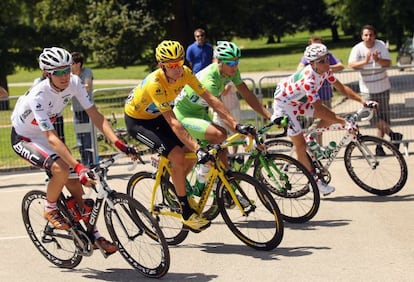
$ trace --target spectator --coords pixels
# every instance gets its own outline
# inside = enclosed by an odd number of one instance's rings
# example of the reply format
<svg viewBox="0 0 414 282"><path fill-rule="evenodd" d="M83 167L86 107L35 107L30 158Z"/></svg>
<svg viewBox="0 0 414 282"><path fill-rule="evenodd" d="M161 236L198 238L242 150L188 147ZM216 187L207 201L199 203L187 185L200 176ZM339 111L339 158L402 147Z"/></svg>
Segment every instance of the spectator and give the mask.
<svg viewBox="0 0 414 282"><path fill-rule="evenodd" d="M376 116L370 121L371 125L375 125L377 129L377 135L382 138L386 134L390 136L391 141L397 141L397 148L403 137L402 133L393 132L390 127L390 107L389 105L391 84L385 68L391 65L390 55L383 41L376 39L376 29L371 25L366 25L361 28L361 35L362 41L354 46L351 51L348 61L349 67L360 71L359 87L362 95L366 100L372 100L377 101L379 105ZM376 156L384 156L385 153L382 147L378 145L376 151Z"/></svg>
<svg viewBox="0 0 414 282"><path fill-rule="evenodd" d="M1 86L0 87L0 98L6 98L10 95L9 94L6 89Z"/></svg>
<svg viewBox="0 0 414 282"><path fill-rule="evenodd" d="M195 42L188 46L186 53L186 58L194 74L198 72L205 67L212 63L213 57L213 49L212 45L206 42L206 34L204 30L199 28L194 31Z"/></svg>
<svg viewBox="0 0 414 282"><path fill-rule="evenodd" d="M53 125L58 135L58 137L63 141L61 142L65 142L64 127L64 119L62 114L60 112L54 121L53 120ZM33 86L39 83L45 79L47 78L47 72L43 71L42 70L42 75L34 80L33 82ZM46 182L47 181L50 179L46 178Z"/></svg>
<svg viewBox="0 0 414 282"><path fill-rule="evenodd" d="M74 113L74 121L78 147L81 158L81 163L86 166L91 164L95 162L94 157L92 139L92 125L86 112L82 107L77 99L74 97L72 101L72 109ZM77 52L72 52L72 58L73 62L71 66L71 72L76 75L79 76L89 96L90 101L92 101L93 87L93 76L91 68L83 68L84 58L82 54ZM87 124L90 132L84 132L78 128L83 128L75 125Z"/></svg>
<svg viewBox="0 0 414 282"><path fill-rule="evenodd" d="M319 96L322 103L326 105L327 107L332 108L332 104L333 90L332 85L326 80L324 80L323 84L318 91ZM344 65L330 52L328 54L330 69L334 72L338 72L344 69ZM309 45L314 43L318 43L322 44L323 42L322 38L316 35L312 35L309 40ZM297 70L303 69L309 63L303 55L300 62L298 65ZM322 136L321 134L317 136L317 142L322 146ZM313 123L313 118L308 116L307 121L308 126Z"/></svg>

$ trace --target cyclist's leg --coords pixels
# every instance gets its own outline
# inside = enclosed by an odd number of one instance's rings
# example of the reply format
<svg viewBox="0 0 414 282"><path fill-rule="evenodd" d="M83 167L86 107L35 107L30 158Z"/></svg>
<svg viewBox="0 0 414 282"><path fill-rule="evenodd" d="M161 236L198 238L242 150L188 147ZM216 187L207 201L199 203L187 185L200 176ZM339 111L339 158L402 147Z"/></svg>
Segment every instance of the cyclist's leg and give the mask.
<svg viewBox="0 0 414 282"><path fill-rule="evenodd" d="M208 116L196 117L190 117L178 116L180 122L193 138L198 139L196 140L206 141L210 144L218 144L224 141L227 137L227 132L225 128L213 123ZM223 163L227 164L227 150L220 153L220 157Z"/></svg>
<svg viewBox="0 0 414 282"><path fill-rule="evenodd" d="M153 120L146 121L134 119L125 115L126 126L130 135L147 145L152 149L157 151L168 158L171 162L172 167L171 170L172 174L171 177L182 208L183 223L188 226L193 230L199 230L210 224L210 222L197 217L198 216L190 206L186 195L185 178L194 165L194 163L185 158L184 154L189 151L174 133L169 125L162 116Z"/></svg>
<svg viewBox="0 0 414 282"><path fill-rule="evenodd" d="M67 229L70 227L58 210L57 206L57 202L69 175L69 167L63 160L59 158L50 146L45 137L41 136L35 140L28 139L17 134L13 128L11 137L13 150L22 158L34 165L40 168L45 169L50 178L47 184L47 188L45 208L45 217L58 229Z"/></svg>
<svg viewBox="0 0 414 282"><path fill-rule="evenodd" d="M80 210L82 217L85 221L85 224L87 224L89 220L89 216L86 216L85 213L86 211L90 210L90 207L86 207L85 202L83 198L84 192L83 188L77 176L78 175L71 175L66 184L66 187L77 202L79 207L81 208ZM117 251L117 247L111 242L107 240L100 234L98 229L96 225L95 226L93 233L95 241L94 248L96 249L100 247L108 254L111 254Z"/></svg>

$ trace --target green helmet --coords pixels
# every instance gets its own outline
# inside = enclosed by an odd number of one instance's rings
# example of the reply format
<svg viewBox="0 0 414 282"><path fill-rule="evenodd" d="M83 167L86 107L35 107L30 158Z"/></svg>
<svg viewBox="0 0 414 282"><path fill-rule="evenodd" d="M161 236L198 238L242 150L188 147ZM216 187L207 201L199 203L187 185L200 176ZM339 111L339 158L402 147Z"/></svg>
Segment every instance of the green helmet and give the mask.
<svg viewBox="0 0 414 282"><path fill-rule="evenodd" d="M231 60L235 57L240 58L241 56L241 52L240 50L235 43L227 41L218 41L216 47L214 51L214 57L220 60Z"/></svg>

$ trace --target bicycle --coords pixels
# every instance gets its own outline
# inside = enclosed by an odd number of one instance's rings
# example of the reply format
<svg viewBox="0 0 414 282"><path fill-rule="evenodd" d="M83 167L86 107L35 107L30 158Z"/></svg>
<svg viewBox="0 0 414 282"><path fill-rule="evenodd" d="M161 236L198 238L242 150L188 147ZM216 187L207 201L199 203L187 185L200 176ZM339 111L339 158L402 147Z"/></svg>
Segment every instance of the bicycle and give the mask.
<svg viewBox="0 0 414 282"><path fill-rule="evenodd" d="M355 133L347 131L329 157L325 156L321 159L318 159L314 152L308 146L307 153L309 158L319 178L328 184L332 177L329 171L329 167L336 158L343 147L345 147L344 158L344 162L347 172L353 181L361 188L369 193L381 196L385 196L395 194L403 188L407 180L408 173L406 161L403 156L394 144L384 139L374 136L362 135L358 129ZM292 142L288 140L276 139L267 139L265 143L268 148L272 148L278 151L283 151L291 155L293 154L294 150ZM347 117L348 121L357 125L358 120L364 121L372 118L374 109L364 107ZM341 130L345 130L342 125L334 124L329 127L308 129L304 134L309 137L326 131ZM375 156L375 150L376 146L383 146L386 156Z"/></svg>
<svg viewBox="0 0 414 282"><path fill-rule="evenodd" d="M29 191L23 198L21 209L25 228L31 240L42 255L51 263L61 268L71 269L79 265L84 256L91 256L94 250L93 246L94 240L93 231L102 207L104 211L104 218L108 232L123 258L137 271L146 277L159 278L167 274L170 264L170 255L168 245L162 232L157 222L142 204L125 193L119 193L111 189L104 176L105 170L124 154L120 153L93 166L90 171L97 177L97 185L93 188L97 194L90 217L87 223L77 219L67 206L68 197L62 193L57 204L59 209L72 227L67 230L58 230L43 217L44 203L46 196L45 191L35 190ZM102 254L106 258L110 255L101 250Z"/></svg>
<svg viewBox="0 0 414 282"><path fill-rule="evenodd" d="M285 220L292 223L301 223L309 221L315 216L318 211L320 203L320 194L315 180L308 170L297 160L287 155L273 152L271 153L259 147L263 142L264 134L272 128L276 123L283 126L283 133L273 135L276 138L286 135L288 118L284 117L283 119L279 119L274 123L269 123L258 130L256 137L249 136L248 144L251 144L245 149L245 153L237 153L229 156L232 167L241 172L246 173L253 167L252 176L266 185L267 189L272 192L284 219ZM245 140L240 139L228 145L246 145ZM242 136L238 133L234 133L240 138ZM237 136L231 137L236 140ZM248 160L244 160L246 155Z"/></svg>
<svg viewBox="0 0 414 282"><path fill-rule="evenodd" d="M210 146L209 151L212 157L212 165L206 176L206 183L199 197L189 196L189 205L199 214L211 221L220 214L233 234L245 244L257 250L270 250L276 248L280 243L283 237L283 221L278 207L270 193L261 182L246 174L229 170L225 166L217 156L219 152L227 148L229 143L223 143L218 145ZM177 245L184 241L190 230L183 226L180 205L176 195L174 186L170 181L170 161L164 156L158 155L159 159L153 158L153 165L158 170L154 172L142 171L133 175L128 182L127 193L137 199L142 203L146 203L149 210L157 219L169 245ZM196 158L195 153L189 153L186 158ZM191 183L187 180L187 190L191 190Z"/></svg>

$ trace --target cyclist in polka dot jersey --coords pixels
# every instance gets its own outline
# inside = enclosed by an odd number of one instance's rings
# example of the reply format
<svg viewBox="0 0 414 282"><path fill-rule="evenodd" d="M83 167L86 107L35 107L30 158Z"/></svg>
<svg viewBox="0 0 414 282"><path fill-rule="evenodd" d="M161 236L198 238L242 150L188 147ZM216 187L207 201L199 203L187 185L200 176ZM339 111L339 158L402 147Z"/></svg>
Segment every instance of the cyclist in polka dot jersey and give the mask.
<svg viewBox="0 0 414 282"><path fill-rule="evenodd" d="M289 126L287 134L291 139L295 147L297 158L316 178L316 175L306 155L306 142L302 132L302 128L298 116L308 116L321 119L317 127L327 127L333 124L338 123L350 130L355 129L353 124L348 124L346 120L336 115L333 111L323 104L319 97L318 90L326 80L332 84L336 90L349 98L359 102L365 105L365 100L347 86L343 85L335 76L330 68L327 47L319 43L315 43L308 46L304 53L304 57L308 60L309 64L302 69L297 71L286 79L279 82L275 91L274 96L273 111L272 120L285 115L289 116ZM318 179L316 179L320 192L325 195L332 193L336 189Z"/></svg>

